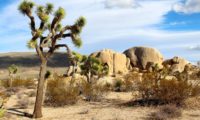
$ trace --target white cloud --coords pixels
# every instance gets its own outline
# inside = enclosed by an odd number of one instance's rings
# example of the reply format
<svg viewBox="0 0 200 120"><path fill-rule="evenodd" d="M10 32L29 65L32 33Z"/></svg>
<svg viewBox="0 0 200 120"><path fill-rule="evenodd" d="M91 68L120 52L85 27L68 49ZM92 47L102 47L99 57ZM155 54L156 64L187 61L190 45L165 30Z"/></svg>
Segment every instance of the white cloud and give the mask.
<svg viewBox="0 0 200 120"><path fill-rule="evenodd" d="M200 0L186 0L185 3L182 3L180 2L174 5L173 7L176 12L179 12L187 14L196 13L200 13Z"/></svg>
<svg viewBox="0 0 200 120"><path fill-rule="evenodd" d="M90 53L103 48L110 48L121 52L130 47L138 45L139 46L148 46L157 48L162 51L166 58L176 56L174 55L182 56L191 60L195 60L199 59L199 53L193 53L193 58L187 55L194 51L188 51L185 49L188 45L193 46L196 44L200 44L199 40L200 38L200 32L196 31L186 32L188 31L178 32L174 31L172 32L158 29L154 25L161 25L165 19L165 15L172 10L172 5L178 0L138 0L140 6L136 9L132 9L135 0L131 1L127 0L116 0L121 2L125 1L124 6L128 9L105 9L105 3L109 0L69 0L65 1L63 0L58 2L58 0L47 0L43 1L39 0L33 0L39 4L43 4L47 2L50 2L54 4L57 9L60 6L64 7L67 11L67 15L65 20L63 20L63 23L71 24L80 16L85 16L87 19L87 24L83 31L81 35L83 40L83 47L77 51L84 53ZM18 12L17 7L20 1L16 0L16 1L4 8L4 10L0 11L0 27L4 29L0 29L0 35L4 35L0 39L0 51L16 51L26 50L26 41L30 34L28 24L29 20ZM112 7L121 8L118 4ZM179 23L171 23L171 25L181 24ZM74 45L69 44L71 48ZM72 49L78 50L73 47ZM131 2L131 4L127 4L127 3ZM180 23L184 25L184 22Z"/></svg>
<svg viewBox="0 0 200 120"><path fill-rule="evenodd" d="M136 0L106 0L105 3L105 7L108 8L116 8L114 7L121 8L127 8L136 7L140 6Z"/></svg>

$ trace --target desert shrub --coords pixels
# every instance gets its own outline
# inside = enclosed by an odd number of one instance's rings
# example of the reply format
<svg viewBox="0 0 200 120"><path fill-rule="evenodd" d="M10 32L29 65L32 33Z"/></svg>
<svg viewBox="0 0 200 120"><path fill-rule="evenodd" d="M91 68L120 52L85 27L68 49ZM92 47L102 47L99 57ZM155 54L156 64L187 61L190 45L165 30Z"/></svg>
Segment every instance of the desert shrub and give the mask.
<svg viewBox="0 0 200 120"><path fill-rule="evenodd" d="M27 88L31 87L29 88L34 87L35 83L33 79L29 78L25 79L19 78L21 77L15 77L17 78L13 78L12 83L12 87L29 87ZM8 88L9 87L9 83L7 82L10 80L1 80L0 85L6 87L4 88Z"/></svg>
<svg viewBox="0 0 200 120"><path fill-rule="evenodd" d="M108 91L112 91L113 87L111 83L106 82L106 85L105 83L104 88Z"/></svg>
<svg viewBox="0 0 200 120"><path fill-rule="evenodd" d="M182 110L175 105L171 104L163 106L161 106L156 112L152 113L148 119L153 120L165 120L172 119L176 118L181 117L182 113Z"/></svg>
<svg viewBox="0 0 200 120"><path fill-rule="evenodd" d="M124 83L123 87L124 85L124 90L127 91L132 91L136 89L137 87L137 82L139 82L141 78L140 74L137 72L130 72L130 73L124 76Z"/></svg>
<svg viewBox="0 0 200 120"><path fill-rule="evenodd" d="M114 89L113 87L114 91L118 92L121 92L122 91L122 87L124 83L123 82L121 79L116 79L114 85Z"/></svg>
<svg viewBox="0 0 200 120"><path fill-rule="evenodd" d="M19 78L21 77L15 77L17 78L13 79L12 86L15 87L34 87L35 83L33 79L29 78L25 79Z"/></svg>
<svg viewBox="0 0 200 120"><path fill-rule="evenodd" d="M81 83L81 92L86 101L100 101L107 92L108 91L107 86L105 86L97 85L96 82L88 83L90 82L84 81Z"/></svg>
<svg viewBox="0 0 200 120"><path fill-rule="evenodd" d="M189 98L190 97L195 96L199 94L199 92L198 92L200 88L199 85L194 85L187 79L186 79L184 75L181 75L185 73L179 73L178 77L176 78L171 79L167 79L163 73L162 73L163 71L158 72L158 71L154 72L151 72L143 73L143 76L141 81L137 82L137 89L139 92L140 97L142 97L142 99L151 100L153 99L159 101L159 103L165 104L168 103L173 103L181 105L185 99ZM183 76L184 78L181 77Z"/></svg>
<svg viewBox="0 0 200 120"><path fill-rule="evenodd" d="M47 85L46 93L46 97L45 101L46 105L51 106L61 106L65 105L74 104L78 101L79 95L79 91L78 87L73 85L74 84L69 84L65 83L67 82L63 77L56 75L55 74L53 78L48 80ZM68 83L70 83L69 81Z"/></svg>

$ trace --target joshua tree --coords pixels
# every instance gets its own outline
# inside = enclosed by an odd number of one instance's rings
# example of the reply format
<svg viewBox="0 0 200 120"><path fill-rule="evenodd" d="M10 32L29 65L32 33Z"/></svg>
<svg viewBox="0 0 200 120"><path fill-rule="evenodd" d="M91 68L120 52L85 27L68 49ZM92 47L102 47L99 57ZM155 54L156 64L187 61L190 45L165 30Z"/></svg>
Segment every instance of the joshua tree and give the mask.
<svg viewBox="0 0 200 120"><path fill-rule="evenodd" d="M12 64L12 65L8 67L8 70L10 79L8 81L8 86L11 87L12 87L12 82L13 76L17 73L18 69L18 67L16 65Z"/></svg>
<svg viewBox="0 0 200 120"><path fill-rule="evenodd" d="M83 64L80 65L82 72L82 74L86 75L88 83L91 83L92 81L92 79L95 75L99 77L98 78L104 75L108 74L108 66L101 63L99 59L95 58L96 57L88 56L90 57L86 57L83 61Z"/></svg>
<svg viewBox="0 0 200 120"><path fill-rule="evenodd" d="M46 71L48 58L58 49L62 47L66 48L68 56L72 58L72 54L69 47L65 44L60 44L57 42L63 38L67 38L67 37L71 38L73 43L76 47L80 47L82 44L82 42L79 35L80 34L82 29L85 24L85 20L84 17L80 17L73 25L67 25L63 27L62 28L61 22L62 18L63 20L65 16L65 10L61 7L57 9L53 15L53 5L49 3L46 4L46 6L37 6L36 13L40 21L40 24L37 28L33 13L33 9L35 5L33 2L26 0L19 5L19 11L30 19L30 26L32 37L30 41L28 42L27 46L36 50L41 62L37 91L36 100L33 115L34 118L38 118L42 117L42 109L43 97L45 90L44 91L45 77ZM50 15L54 16L53 17L52 21L50 22L49 23Z"/></svg>
<svg viewBox="0 0 200 120"><path fill-rule="evenodd" d="M86 61L87 57L86 55L82 55L79 53L73 51L72 54L73 54L73 58L71 59L73 67L72 74L72 75L77 72L78 72L78 67L80 67L80 65L81 65Z"/></svg>

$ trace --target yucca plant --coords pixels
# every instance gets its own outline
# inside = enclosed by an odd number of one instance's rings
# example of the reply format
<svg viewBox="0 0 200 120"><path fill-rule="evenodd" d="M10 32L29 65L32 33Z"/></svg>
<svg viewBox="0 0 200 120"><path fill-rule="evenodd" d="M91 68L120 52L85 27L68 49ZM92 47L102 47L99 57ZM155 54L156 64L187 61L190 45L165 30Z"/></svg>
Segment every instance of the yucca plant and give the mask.
<svg viewBox="0 0 200 120"><path fill-rule="evenodd" d="M73 65L73 69L71 74L73 77L73 74L78 72L78 67L79 69L80 65L82 65L87 58L87 56L85 55L79 54L81 53L75 52L73 50L72 55L73 53L73 58L71 58L72 63Z"/></svg>
<svg viewBox="0 0 200 120"><path fill-rule="evenodd" d="M18 71L18 67L14 64L12 64L12 65L8 67L9 76L10 78L8 80L8 87L12 87L12 81L14 76Z"/></svg>
<svg viewBox="0 0 200 120"><path fill-rule="evenodd" d="M39 27L36 27L35 16L34 18L33 11L33 7L34 9L35 5L33 2L26 0L19 5L19 11L30 19L30 27L32 35L32 39L28 42L27 46L32 49L35 49L41 61L40 71L38 84L37 91L36 100L33 115L34 118L41 118L42 116L42 107L44 90L45 78L46 71L48 58L53 55L54 52L58 49L62 47L66 48L68 57L72 57L72 53L70 49L67 44L60 44L59 45L58 40L69 37L72 41L75 46L77 47L81 47L82 43L82 42L80 38L80 34L86 22L85 18L84 17L80 17L73 25L66 25L62 27L61 22L65 17L66 14L64 8L60 7L55 11L52 9L54 8L52 4L48 3L44 6L39 6L37 5L36 13L40 21L40 23ZM50 21L50 16L54 16L51 22Z"/></svg>
<svg viewBox="0 0 200 120"><path fill-rule="evenodd" d="M87 81L90 83L92 82L91 80L95 75L99 77L98 78L104 75L107 75L108 73L108 66L101 63L101 61L97 58L91 56L84 58L83 63L83 64L80 65L82 72L82 74L86 76L87 77Z"/></svg>

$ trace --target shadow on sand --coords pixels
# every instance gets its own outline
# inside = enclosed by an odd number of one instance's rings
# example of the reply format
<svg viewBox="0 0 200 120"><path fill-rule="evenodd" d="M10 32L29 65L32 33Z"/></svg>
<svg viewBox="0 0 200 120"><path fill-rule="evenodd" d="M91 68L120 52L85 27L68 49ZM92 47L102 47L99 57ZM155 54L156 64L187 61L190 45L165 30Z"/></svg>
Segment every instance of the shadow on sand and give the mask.
<svg viewBox="0 0 200 120"><path fill-rule="evenodd" d="M24 117L31 118L33 117L32 114L18 110L23 108L9 108L8 110L7 108L7 112L10 114L14 114L13 115Z"/></svg>
<svg viewBox="0 0 200 120"><path fill-rule="evenodd" d="M155 99L140 99L136 100L132 100L118 105L121 106L132 107L136 107L145 106L143 107L155 106L164 105L165 103L159 100Z"/></svg>

